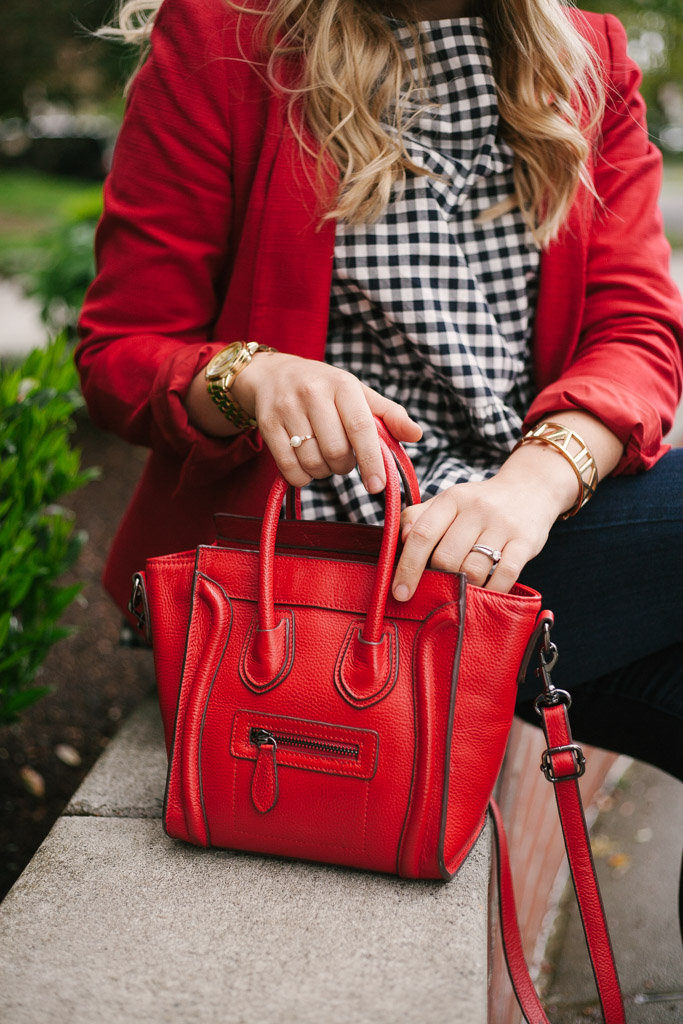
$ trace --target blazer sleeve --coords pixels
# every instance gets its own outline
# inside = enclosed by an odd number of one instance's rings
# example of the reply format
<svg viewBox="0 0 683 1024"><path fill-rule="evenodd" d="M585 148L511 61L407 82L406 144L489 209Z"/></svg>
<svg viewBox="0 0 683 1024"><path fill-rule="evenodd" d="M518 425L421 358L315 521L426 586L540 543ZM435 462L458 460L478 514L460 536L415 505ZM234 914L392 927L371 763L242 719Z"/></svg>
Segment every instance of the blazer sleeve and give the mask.
<svg viewBox="0 0 683 1024"><path fill-rule="evenodd" d="M133 82L104 191L104 207L95 238L97 274L87 294L78 324L80 340L75 356L88 409L94 422L131 442L159 450L182 461L181 479L201 463L214 478L251 456L262 444L256 430L225 439L209 438L189 423L182 401L195 374L225 342L210 341L212 325L218 313L217 295L227 271L232 205L228 65L218 49L227 6L214 0L164 0L152 32L150 54Z"/></svg>
<svg viewBox="0 0 683 1024"><path fill-rule="evenodd" d="M633 473L650 467L669 447L662 444L662 436L670 429L681 392L682 364L681 298L669 274L669 247L664 235L658 201L661 179L661 155L648 138L644 102L638 90L642 75L626 52L626 33L617 19L606 14L604 23L610 61L606 76L607 99L600 144L595 163L594 182L601 204L597 203L589 237L584 314L578 346L558 379L540 392L524 420L527 428L552 412L575 408L589 411L606 424L625 444L624 454L614 473Z"/></svg>

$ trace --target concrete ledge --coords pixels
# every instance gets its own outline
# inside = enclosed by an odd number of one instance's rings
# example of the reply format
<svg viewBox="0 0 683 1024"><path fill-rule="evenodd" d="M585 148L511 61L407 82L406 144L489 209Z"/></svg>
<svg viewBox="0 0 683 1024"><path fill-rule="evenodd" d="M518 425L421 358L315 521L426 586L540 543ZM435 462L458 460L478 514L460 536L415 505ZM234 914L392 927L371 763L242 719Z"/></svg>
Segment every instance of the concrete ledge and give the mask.
<svg viewBox="0 0 683 1024"><path fill-rule="evenodd" d="M201 851L166 838L158 819L165 777L165 757L156 707L150 700L139 709L96 766L0 908L0 988L5 1018L13 1024L125 1024L130 1020L146 1024L310 1024L340 1019L347 1024L447 1024L482 1024L486 1021L487 913L490 837L486 830L458 876L449 884L404 881L388 876L224 851Z"/></svg>
<svg viewBox="0 0 683 1024"><path fill-rule="evenodd" d="M72 798L65 810L65 815L88 815L100 817L161 818L167 765L161 720L155 698L149 698L132 714L115 739L104 752Z"/></svg>

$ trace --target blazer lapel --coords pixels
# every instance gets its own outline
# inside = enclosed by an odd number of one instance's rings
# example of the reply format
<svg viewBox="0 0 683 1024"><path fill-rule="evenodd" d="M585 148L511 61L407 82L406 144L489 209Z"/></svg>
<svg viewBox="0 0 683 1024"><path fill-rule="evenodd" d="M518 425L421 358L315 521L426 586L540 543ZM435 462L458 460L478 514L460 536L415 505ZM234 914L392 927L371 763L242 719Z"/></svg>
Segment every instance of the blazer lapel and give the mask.
<svg viewBox="0 0 683 1024"><path fill-rule="evenodd" d="M542 254L540 263L539 290L533 336L534 359L537 385L541 389L559 377L574 351L579 340L584 311L587 274L587 260L591 218L593 214L593 198L581 185L561 235Z"/></svg>
<svg viewBox="0 0 683 1024"><path fill-rule="evenodd" d="M328 162L325 184L320 188L314 158L301 155L298 143L288 125L281 132L267 182L256 257L249 329L250 336L283 351L321 360L324 355L329 314L329 301L334 253L335 223L332 219L320 226L321 212L334 194L338 175Z"/></svg>

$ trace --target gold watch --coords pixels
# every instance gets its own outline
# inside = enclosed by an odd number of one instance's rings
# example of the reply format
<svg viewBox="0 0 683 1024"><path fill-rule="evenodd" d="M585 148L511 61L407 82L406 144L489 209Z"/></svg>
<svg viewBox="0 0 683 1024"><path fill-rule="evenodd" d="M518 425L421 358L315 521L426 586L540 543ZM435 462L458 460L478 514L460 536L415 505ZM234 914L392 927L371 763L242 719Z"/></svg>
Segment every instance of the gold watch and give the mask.
<svg viewBox="0 0 683 1024"><path fill-rule="evenodd" d="M230 390L238 374L249 364L256 352L277 351L269 346L263 346L256 342L236 341L215 354L206 367L205 374L208 392L211 398L228 420L240 429L257 426L256 420L245 412L231 395Z"/></svg>

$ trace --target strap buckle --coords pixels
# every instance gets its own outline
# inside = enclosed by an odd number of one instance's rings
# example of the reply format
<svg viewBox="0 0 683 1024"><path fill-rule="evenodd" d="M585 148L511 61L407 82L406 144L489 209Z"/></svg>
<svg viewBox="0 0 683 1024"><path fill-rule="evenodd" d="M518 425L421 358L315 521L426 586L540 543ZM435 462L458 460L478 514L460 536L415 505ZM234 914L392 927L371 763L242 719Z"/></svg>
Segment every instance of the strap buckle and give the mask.
<svg viewBox="0 0 683 1024"><path fill-rule="evenodd" d="M574 743L548 748L543 751L540 768L546 779L553 783L578 779L585 773L586 760L581 745ZM552 762L552 755L571 751L574 764L574 772L566 774L555 775Z"/></svg>

